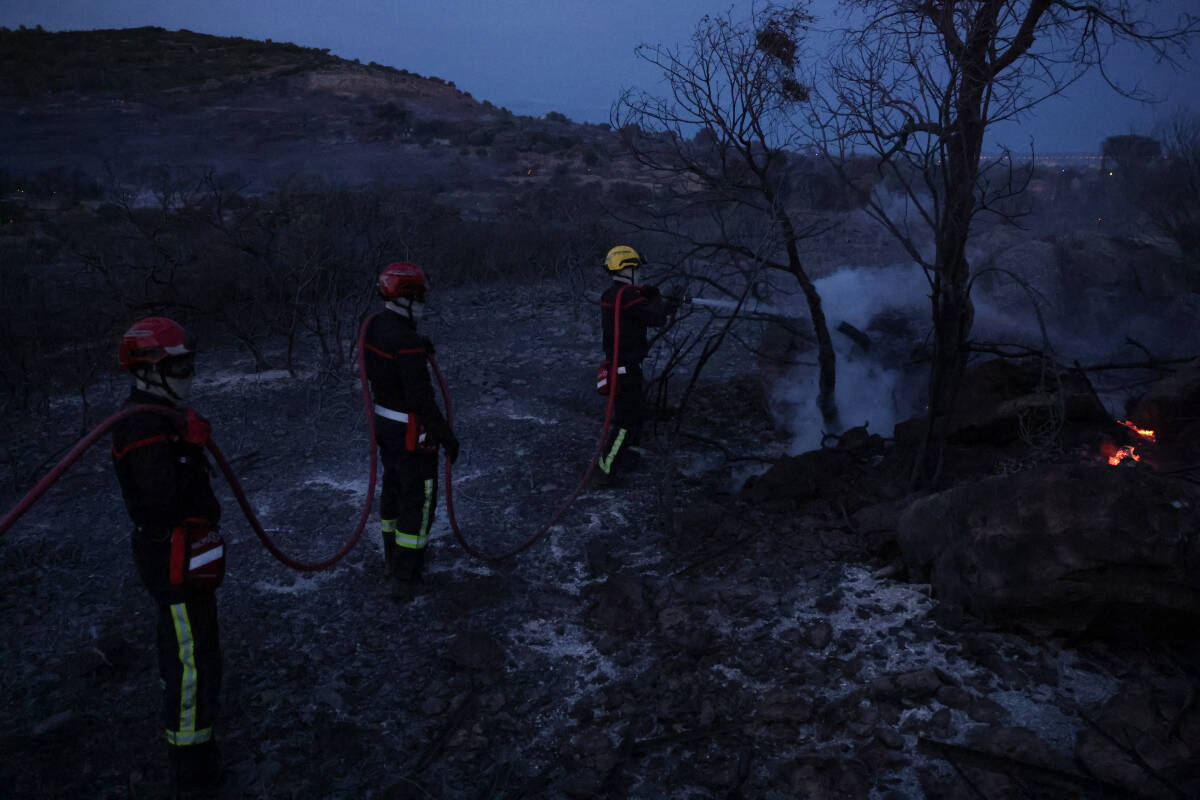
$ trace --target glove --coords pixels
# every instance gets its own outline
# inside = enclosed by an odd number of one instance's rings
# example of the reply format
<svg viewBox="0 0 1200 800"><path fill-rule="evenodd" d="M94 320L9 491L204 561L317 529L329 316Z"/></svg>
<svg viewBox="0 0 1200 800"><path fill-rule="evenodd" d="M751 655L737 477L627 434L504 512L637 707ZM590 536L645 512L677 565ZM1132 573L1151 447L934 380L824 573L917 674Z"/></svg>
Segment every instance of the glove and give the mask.
<svg viewBox="0 0 1200 800"><path fill-rule="evenodd" d="M447 432L441 442L449 461L452 465L456 461L460 450L460 443L452 432Z"/></svg>
<svg viewBox="0 0 1200 800"><path fill-rule="evenodd" d="M427 337L421 337L421 342L427 355L431 356L435 355L435 349L432 341Z"/></svg>
<svg viewBox="0 0 1200 800"><path fill-rule="evenodd" d="M200 446L204 446L210 441L212 429L211 423L193 409L189 408L186 415L182 437L184 441Z"/></svg>
<svg viewBox="0 0 1200 800"><path fill-rule="evenodd" d="M656 286L650 285L647 285L640 287L642 295L649 301L653 301L659 299L661 296L661 292Z"/></svg>

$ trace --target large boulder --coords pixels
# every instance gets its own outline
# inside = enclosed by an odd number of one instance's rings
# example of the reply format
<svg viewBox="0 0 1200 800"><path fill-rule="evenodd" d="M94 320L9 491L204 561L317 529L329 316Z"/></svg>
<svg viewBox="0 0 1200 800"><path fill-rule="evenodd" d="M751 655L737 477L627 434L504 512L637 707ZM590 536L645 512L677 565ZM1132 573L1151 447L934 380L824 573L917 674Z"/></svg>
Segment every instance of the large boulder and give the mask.
<svg viewBox="0 0 1200 800"><path fill-rule="evenodd" d="M1156 382L1144 393L1127 405L1127 416L1140 427L1154 430L1158 438L1167 442L1173 439L1194 442L1200 447L1200 387L1200 357L1179 367L1173 375Z"/></svg>
<svg viewBox="0 0 1200 800"><path fill-rule="evenodd" d="M931 584L939 601L988 620L1017 622L1040 630L1082 632L1109 615L1156 620L1200 618L1200 486L1158 475L1143 467L1058 465L977 481L914 501L897 522L898 545L911 579Z"/></svg>
<svg viewBox="0 0 1200 800"><path fill-rule="evenodd" d="M965 375L956 401L954 415L947 421L947 442L969 445L983 443L1002 444L1019 440L1022 436L1046 427L1108 425L1113 421L1085 374L1033 358L1016 360L993 359L971 367ZM920 417L896 425L895 438L903 443L914 443L924 434L926 418Z"/></svg>

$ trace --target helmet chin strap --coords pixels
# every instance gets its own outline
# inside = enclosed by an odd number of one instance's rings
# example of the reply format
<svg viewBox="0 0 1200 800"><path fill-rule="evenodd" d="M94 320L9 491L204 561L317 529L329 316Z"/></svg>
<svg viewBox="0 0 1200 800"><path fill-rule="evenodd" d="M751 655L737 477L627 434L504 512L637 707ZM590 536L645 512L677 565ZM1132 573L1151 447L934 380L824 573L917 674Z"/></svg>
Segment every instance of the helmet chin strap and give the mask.
<svg viewBox="0 0 1200 800"><path fill-rule="evenodd" d="M620 283L633 284L636 282L636 268L625 268L613 273L613 280Z"/></svg>
<svg viewBox="0 0 1200 800"><path fill-rule="evenodd" d="M422 316L423 308L423 304L414 301L413 298L397 298L385 301L385 307L389 310L408 318L414 322L419 322Z"/></svg>
<svg viewBox="0 0 1200 800"><path fill-rule="evenodd" d="M138 389L163 398L178 402L182 402L186 393L187 384L191 382L184 379L174 382L178 386L172 387L173 381L160 373L156 366L146 370L141 371L135 375L135 385ZM157 380L151 380L152 375Z"/></svg>

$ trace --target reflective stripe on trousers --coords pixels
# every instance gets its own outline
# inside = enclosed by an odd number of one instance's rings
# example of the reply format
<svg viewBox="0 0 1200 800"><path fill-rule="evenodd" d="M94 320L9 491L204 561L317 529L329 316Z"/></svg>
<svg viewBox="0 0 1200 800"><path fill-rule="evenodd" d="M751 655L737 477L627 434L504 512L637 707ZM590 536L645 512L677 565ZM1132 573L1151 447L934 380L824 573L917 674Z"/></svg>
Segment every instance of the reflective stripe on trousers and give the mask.
<svg viewBox="0 0 1200 800"><path fill-rule="evenodd" d="M434 490L434 479L427 479L423 482L424 492L424 497L422 509L422 516L419 529L416 534L409 534L396 529L396 521L390 521L395 532L395 543L401 547L414 550L422 549L427 546L432 521Z"/></svg>
<svg viewBox="0 0 1200 800"><path fill-rule="evenodd" d="M622 427L618 431L608 452L599 462L598 465L604 474L609 474L613 463L628 433L627 429Z"/></svg>
<svg viewBox="0 0 1200 800"><path fill-rule="evenodd" d="M179 661L182 668L180 679L179 693L178 726L176 730L166 729L166 737L169 745L184 746L206 742L213 736L211 727L197 729L197 693L198 671L196 661L196 645L191 623L188 614L186 604L179 603L170 605L170 612L174 627Z"/></svg>

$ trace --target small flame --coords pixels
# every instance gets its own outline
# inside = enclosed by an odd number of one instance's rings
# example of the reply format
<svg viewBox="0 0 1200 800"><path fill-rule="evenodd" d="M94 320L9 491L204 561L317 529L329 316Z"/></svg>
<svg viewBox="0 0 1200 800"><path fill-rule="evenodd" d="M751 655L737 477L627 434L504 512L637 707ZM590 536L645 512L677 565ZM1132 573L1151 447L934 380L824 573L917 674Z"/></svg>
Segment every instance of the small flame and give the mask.
<svg viewBox="0 0 1200 800"><path fill-rule="evenodd" d="M1104 442L1101 446L1101 455L1108 460L1109 464L1115 466L1120 465L1124 460L1131 459L1136 462L1141 462L1141 456L1136 453L1134 446L1130 445L1120 447L1110 442Z"/></svg>
<svg viewBox="0 0 1200 800"><path fill-rule="evenodd" d="M1154 430L1138 428L1133 422L1126 420L1117 420L1118 423L1132 430L1142 437L1151 442L1156 442L1156 437Z"/></svg>
<svg viewBox="0 0 1200 800"><path fill-rule="evenodd" d="M1107 457L1109 465L1117 466L1127 459L1131 459L1136 462L1140 462L1141 458L1134 450L1134 446L1125 446L1118 449Z"/></svg>

